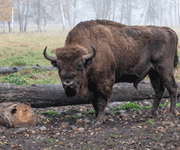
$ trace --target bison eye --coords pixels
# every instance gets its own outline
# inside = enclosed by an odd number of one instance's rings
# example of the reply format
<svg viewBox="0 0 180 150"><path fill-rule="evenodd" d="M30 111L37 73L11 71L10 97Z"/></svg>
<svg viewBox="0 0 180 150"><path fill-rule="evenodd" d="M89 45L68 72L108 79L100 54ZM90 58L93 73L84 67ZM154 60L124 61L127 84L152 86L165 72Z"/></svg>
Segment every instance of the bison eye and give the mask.
<svg viewBox="0 0 180 150"><path fill-rule="evenodd" d="M61 70L61 66L58 62L57 65L57 66L59 70Z"/></svg>
<svg viewBox="0 0 180 150"><path fill-rule="evenodd" d="M77 66L78 71L83 71L84 65L84 63L82 61L78 63Z"/></svg>

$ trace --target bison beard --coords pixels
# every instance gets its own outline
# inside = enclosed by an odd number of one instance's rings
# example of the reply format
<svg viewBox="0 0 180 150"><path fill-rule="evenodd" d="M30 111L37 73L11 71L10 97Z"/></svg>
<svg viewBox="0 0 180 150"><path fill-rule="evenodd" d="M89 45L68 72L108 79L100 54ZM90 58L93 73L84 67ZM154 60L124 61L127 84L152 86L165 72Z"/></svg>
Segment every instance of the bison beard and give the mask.
<svg viewBox="0 0 180 150"><path fill-rule="evenodd" d="M70 88L69 88L65 90L66 97L69 98L75 97L77 95L77 91Z"/></svg>
<svg viewBox="0 0 180 150"><path fill-rule="evenodd" d="M104 122L106 117L105 116L104 110L112 94L112 88L115 83L122 82L128 82L133 83L135 88L137 88L139 82L145 78L148 75L155 93L155 99L150 114L153 115L157 110L166 87L171 97L170 115L176 115L177 85L174 76L174 70L177 66L178 60L177 48L178 38L175 32L171 29L166 27L148 26L128 26L115 22L104 20L93 20L91 21L81 22L70 31L66 39L65 46L61 48L56 48L56 57L48 56L46 52L47 46L44 50L44 56L46 59L51 61L52 65L58 67L61 80L65 87L65 93L67 97L73 97L80 93L88 96L91 101L96 112L96 120L95 124L99 124ZM78 83L80 88L66 88L73 86L73 83Z"/></svg>

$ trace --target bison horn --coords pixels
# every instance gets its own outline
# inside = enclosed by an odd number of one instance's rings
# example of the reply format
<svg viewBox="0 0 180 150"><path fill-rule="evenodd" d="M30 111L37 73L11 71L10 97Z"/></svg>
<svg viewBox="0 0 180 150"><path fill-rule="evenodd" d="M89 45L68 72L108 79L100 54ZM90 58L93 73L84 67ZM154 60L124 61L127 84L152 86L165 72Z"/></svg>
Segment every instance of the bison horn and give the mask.
<svg viewBox="0 0 180 150"><path fill-rule="evenodd" d="M43 53L45 58L50 61L56 61L57 59L57 57L48 56L46 52L47 47L46 46Z"/></svg>
<svg viewBox="0 0 180 150"><path fill-rule="evenodd" d="M94 46L92 44L91 46L93 50L93 52L89 54L85 55L83 55L83 59L85 60L89 60L93 58L93 56L94 58L96 54L96 50Z"/></svg>

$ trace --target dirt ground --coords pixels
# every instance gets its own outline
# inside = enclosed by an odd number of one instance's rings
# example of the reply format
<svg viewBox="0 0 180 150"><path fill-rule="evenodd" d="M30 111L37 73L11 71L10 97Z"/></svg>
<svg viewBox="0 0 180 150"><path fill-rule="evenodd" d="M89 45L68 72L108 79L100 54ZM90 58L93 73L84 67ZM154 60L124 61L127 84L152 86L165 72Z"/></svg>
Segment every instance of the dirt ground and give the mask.
<svg viewBox="0 0 180 150"><path fill-rule="evenodd" d="M148 118L146 114L150 110L146 109L137 111L138 110L130 110L126 111L122 110L112 113L110 109L106 109L107 119L105 123L101 125L95 126L92 123L95 118L93 109L91 105L81 105L77 106L55 107L34 109L37 115L37 122L36 126L29 128L12 128L8 129L4 127L0 127L0 150L9 150L13 149L24 150L72 150L115 150L131 150L135 149L140 150L180 150L180 113L174 118L169 118L167 107L162 106L158 111L157 115L152 118ZM179 113L180 112L180 108L178 108ZM137 102L140 104L142 102Z"/></svg>

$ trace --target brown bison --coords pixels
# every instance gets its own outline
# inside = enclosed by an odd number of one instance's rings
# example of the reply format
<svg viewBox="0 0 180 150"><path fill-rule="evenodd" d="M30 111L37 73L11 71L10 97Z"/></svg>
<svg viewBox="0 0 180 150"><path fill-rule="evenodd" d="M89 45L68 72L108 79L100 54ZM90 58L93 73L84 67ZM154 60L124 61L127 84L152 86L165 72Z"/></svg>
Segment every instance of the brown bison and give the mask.
<svg viewBox="0 0 180 150"><path fill-rule="evenodd" d="M126 82L133 83L136 88L139 82L145 78L148 75L155 93L155 100L150 114L154 114L158 107L165 89L166 87L170 95L171 100L170 113L175 115L176 113L177 85L174 76L174 69L177 65L178 61L177 48L178 38L175 32L171 29L166 27L148 26L128 26L115 22L104 20L93 20L91 21L81 22L70 31L66 39L64 47L56 49L56 57L48 56L46 52L47 46L44 50L44 56L47 60L51 61L52 65L57 67L59 71L59 75L61 79L64 90L67 97L72 97L77 94L89 96L96 112L96 124L102 123L106 119L104 110L112 94L112 88L115 83L122 82Z"/></svg>

